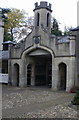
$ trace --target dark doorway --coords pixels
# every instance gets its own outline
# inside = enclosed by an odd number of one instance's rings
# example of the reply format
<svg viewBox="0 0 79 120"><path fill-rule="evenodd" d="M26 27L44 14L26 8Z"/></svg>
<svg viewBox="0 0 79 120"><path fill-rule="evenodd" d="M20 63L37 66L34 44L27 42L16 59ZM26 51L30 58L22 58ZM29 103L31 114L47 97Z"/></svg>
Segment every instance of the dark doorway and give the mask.
<svg viewBox="0 0 79 120"><path fill-rule="evenodd" d="M14 77L16 86L19 86L19 66L16 62L16 64L14 64Z"/></svg>
<svg viewBox="0 0 79 120"><path fill-rule="evenodd" d="M2 73L7 74L8 74L8 60L3 60L2 63Z"/></svg>
<svg viewBox="0 0 79 120"><path fill-rule="evenodd" d="M31 64L28 64L27 69L27 84L28 86L31 85Z"/></svg>
<svg viewBox="0 0 79 120"><path fill-rule="evenodd" d="M40 63L42 64L36 64L35 70L36 72L35 81L35 85L38 86L42 86L46 85L46 64Z"/></svg>
<svg viewBox="0 0 79 120"><path fill-rule="evenodd" d="M60 84L60 89L62 90L66 90L66 75L67 69L66 64L62 63L60 64L59 65L59 72Z"/></svg>
<svg viewBox="0 0 79 120"><path fill-rule="evenodd" d="M48 63L48 85L51 89L52 85L52 64L51 63L52 62Z"/></svg>
<svg viewBox="0 0 79 120"><path fill-rule="evenodd" d="M35 60L36 60L35 71L35 85L38 86L44 86L49 87L50 86L51 88L52 82L52 71L51 60L51 56L39 56L41 57L36 57Z"/></svg>

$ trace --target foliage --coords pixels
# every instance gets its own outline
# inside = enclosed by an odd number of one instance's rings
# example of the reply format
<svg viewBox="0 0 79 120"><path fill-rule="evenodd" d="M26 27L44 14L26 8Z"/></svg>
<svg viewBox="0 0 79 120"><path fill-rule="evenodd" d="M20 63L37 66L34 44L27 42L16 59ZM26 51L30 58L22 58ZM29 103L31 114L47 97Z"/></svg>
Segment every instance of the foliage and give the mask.
<svg viewBox="0 0 79 120"><path fill-rule="evenodd" d="M76 93L76 91L79 91L79 87L76 87L75 85L70 88L70 93Z"/></svg>
<svg viewBox="0 0 79 120"><path fill-rule="evenodd" d="M70 89L70 93L75 93L76 91L76 87L74 86L73 85Z"/></svg>
<svg viewBox="0 0 79 120"><path fill-rule="evenodd" d="M28 15L26 22L26 26L27 28L32 30L33 28L33 23L34 17L32 16L29 17Z"/></svg>
<svg viewBox="0 0 79 120"><path fill-rule="evenodd" d="M70 35L71 33L71 29L74 29L71 27L66 27L65 25L64 32L65 37L66 35Z"/></svg>
<svg viewBox="0 0 79 120"><path fill-rule="evenodd" d="M10 9L8 8L1 8L1 15L2 19L4 22L4 26L2 27L4 27L7 21L7 15L10 11ZM4 30L4 40L2 41L5 41L12 40L11 35L7 32L5 31L5 27Z"/></svg>
<svg viewBox="0 0 79 120"><path fill-rule="evenodd" d="M10 32L10 33L12 37L13 40L14 29L17 27L18 28L22 26L25 22L25 12L23 11L19 11L21 10L13 8L12 7L11 12L10 11L7 15L7 20L5 26L5 32Z"/></svg>
<svg viewBox="0 0 79 120"><path fill-rule="evenodd" d="M12 37L10 33L6 32L4 32L4 42L7 41L12 41Z"/></svg>
<svg viewBox="0 0 79 120"><path fill-rule="evenodd" d="M51 34L53 34L57 36L62 36L62 32L63 31L59 30L59 24L60 24L54 17L52 20L52 25Z"/></svg>
<svg viewBox="0 0 79 120"><path fill-rule="evenodd" d="M7 16L6 16L10 11L10 9L8 8L1 8L2 12L1 10L3 20L4 20L5 23L7 19Z"/></svg>
<svg viewBox="0 0 79 120"><path fill-rule="evenodd" d="M7 18L5 24L5 30L4 28L5 34L4 34L6 37L7 38L9 37L10 40L14 40L12 39L17 38L17 34L21 34L22 30L22 29L26 31L27 31L33 28L33 17L28 17L28 15L23 9L22 11L18 9L14 8L12 8L11 7L10 12L7 13ZM7 40L7 39L3 39L6 40Z"/></svg>
<svg viewBox="0 0 79 120"><path fill-rule="evenodd" d="M75 95L72 101L70 102L74 105L79 105L79 90L77 90Z"/></svg>

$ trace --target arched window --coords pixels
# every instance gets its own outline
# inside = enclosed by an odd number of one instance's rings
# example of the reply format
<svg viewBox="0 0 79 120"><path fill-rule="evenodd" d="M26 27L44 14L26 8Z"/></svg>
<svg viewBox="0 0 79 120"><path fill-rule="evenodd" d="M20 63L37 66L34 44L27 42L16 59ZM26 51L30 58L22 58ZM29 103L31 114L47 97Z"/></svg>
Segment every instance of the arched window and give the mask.
<svg viewBox="0 0 79 120"><path fill-rule="evenodd" d="M32 68L31 64L28 64L27 67L27 85L31 85L31 72Z"/></svg>
<svg viewBox="0 0 79 120"><path fill-rule="evenodd" d="M14 66L14 77L15 85L18 86L19 86L19 64L15 63Z"/></svg>
<svg viewBox="0 0 79 120"><path fill-rule="evenodd" d="M65 90L66 90L66 81L67 71L67 67L65 63L60 63L59 66L59 73L60 85L60 89Z"/></svg>
<svg viewBox="0 0 79 120"><path fill-rule="evenodd" d="M37 13L37 26L39 26L39 21L40 17L39 13Z"/></svg>
<svg viewBox="0 0 79 120"><path fill-rule="evenodd" d="M47 13L47 28L49 25L49 13Z"/></svg>

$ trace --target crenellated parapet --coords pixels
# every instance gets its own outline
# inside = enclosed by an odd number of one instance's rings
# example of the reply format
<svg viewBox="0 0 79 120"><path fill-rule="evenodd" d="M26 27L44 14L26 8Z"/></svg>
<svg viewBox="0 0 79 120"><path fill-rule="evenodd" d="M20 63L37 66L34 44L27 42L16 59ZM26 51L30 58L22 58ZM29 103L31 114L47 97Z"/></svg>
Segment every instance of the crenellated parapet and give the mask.
<svg viewBox="0 0 79 120"><path fill-rule="evenodd" d="M39 6L37 1L35 4L35 9L33 11L37 10L38 9L44 8L47 9L52 12L51 8L51 4L49 2L49 6L47 2L41 1Z"/></svg>

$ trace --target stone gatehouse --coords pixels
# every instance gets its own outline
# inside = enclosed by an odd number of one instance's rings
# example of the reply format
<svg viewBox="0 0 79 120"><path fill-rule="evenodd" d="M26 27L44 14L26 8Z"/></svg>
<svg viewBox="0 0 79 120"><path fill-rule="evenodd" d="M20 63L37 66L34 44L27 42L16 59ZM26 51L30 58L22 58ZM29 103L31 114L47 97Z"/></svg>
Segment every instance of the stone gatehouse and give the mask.
<svg viewBox="0 0 79 120"><path fill-rule="evenodd" d="M9 44L9 51L10 57L8 62L9 78L9 83L15 86L19 86L23 87L30 86L43 86L50 87L54 90L64 90L69 91L72 86L74 86L75 82L75 40L75 36L71 35L72 36L58 37L54 36L56 35L51 35L51 12L52 12L51 8L51 4L48 5L47 2L40 2L40 5L37 4L39 3L35 3L34 16L34 27L31 33L25 38L15 45L13 44Z"/></svg>

